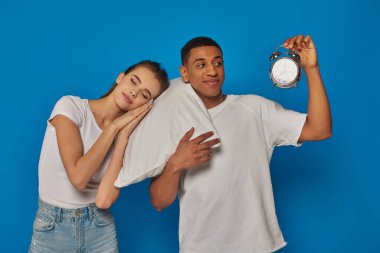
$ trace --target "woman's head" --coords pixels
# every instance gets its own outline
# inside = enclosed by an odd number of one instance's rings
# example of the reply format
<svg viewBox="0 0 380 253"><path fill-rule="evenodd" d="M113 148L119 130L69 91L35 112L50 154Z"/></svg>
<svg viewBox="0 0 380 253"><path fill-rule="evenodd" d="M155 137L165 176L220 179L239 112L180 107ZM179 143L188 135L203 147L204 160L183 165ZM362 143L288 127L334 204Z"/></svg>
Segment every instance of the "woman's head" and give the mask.
<svg viewBox="0 0 380 253"><path fill-rule="evenodd" d="M145 60L131 66L125 71L119 74L114 84L111 88L102 98L112 95L116 103L121 109L126 111L131 110L149 101L149 100L157 98L160 94L168 88L169 84L167 73L161 66L159 63L152 61Z"/></svg>

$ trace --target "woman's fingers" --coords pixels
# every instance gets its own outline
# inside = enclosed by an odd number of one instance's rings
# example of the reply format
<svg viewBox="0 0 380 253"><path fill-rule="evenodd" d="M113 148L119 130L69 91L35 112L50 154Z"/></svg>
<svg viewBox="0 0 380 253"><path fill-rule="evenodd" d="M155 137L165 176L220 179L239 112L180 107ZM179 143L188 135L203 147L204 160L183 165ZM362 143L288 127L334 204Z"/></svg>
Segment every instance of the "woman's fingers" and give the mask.
<svg viewBox="0 0 380 253"><path fill-rule="evenodd" d="M152 106L151 104L147 103L145 104L140 106L132 110L127 112L127 114L128 114L132 115L136 117L145 111L151 108Z"/></svg>
<svg viewBox="0 0 380 253"><path fill-rule="evenodd" d="M129 136L137 126L140 122L147 114L150 111L151 107L149 107L144 111L142 112L134 118L129 121L126 126L125 126L121 129L120 133L127 134Z"/></svg>
<svg viewBox="0 0 380 253"><path fill-rule="evenodd" d="M132 121L128 124L135 124L137 125L148 113L152 107L149 107L147 108L138 115L137 114L136 118L132 119Z"/></svg>
<svg viewBox="0 0 380 253"><path fill-rule="evenodd" d="M117 130L120 130L129 124L141 114L143 113L147 113L152 107L153 106L147 103L145 104L125 113L113 121L113 123L117 128Z"/></svg>
<svg viewBox="0 0 380 253"><path fill-rule="evenodd" d="M127 112L121 116L117 119L123 126L125 126L131 122L134 119L139 116L139 115L147 110L148 110L153 106L149 104L145 104L143 105L138 107L132 110Z"/></svg>

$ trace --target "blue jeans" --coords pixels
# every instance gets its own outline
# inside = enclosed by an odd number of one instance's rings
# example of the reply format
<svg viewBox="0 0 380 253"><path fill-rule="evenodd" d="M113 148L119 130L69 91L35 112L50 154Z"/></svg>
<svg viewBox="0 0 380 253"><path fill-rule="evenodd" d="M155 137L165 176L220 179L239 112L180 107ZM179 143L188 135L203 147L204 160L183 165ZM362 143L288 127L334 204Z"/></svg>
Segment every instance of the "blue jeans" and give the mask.
<svg viewBox="0 0 380 253"><path fill-rule="evenodd" d="M73 209L66 209L56 207L39 200L39 206L33 228L33 235L29 250L29 253L50 253L54 252L83 253L87 252L94 253L117 253L118 249L114 219L110 210L104 210L100 209L93 203L83 208Z"/></svg>

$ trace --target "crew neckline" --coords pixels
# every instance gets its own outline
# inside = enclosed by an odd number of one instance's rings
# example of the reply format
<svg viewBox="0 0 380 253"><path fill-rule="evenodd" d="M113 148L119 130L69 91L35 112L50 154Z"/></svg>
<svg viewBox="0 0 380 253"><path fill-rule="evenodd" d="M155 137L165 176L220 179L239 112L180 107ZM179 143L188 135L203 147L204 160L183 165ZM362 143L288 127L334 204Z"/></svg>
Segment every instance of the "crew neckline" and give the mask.
<svg viewBox="0 0 380 253"><path fill-rule="evenodd" d="M208 110L208 114L209 112L210 116L215 116L217 114L230 102L233 95L226 95L226 96L225 100L216 106L209 109Z"/></svg>

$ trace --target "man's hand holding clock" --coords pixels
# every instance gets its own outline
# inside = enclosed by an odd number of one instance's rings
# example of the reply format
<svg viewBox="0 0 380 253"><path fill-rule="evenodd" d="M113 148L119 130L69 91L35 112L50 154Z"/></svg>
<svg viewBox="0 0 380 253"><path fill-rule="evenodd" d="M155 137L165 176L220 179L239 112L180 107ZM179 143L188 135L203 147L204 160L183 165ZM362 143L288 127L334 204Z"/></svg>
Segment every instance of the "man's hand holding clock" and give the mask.
<svg viewBox="0 0 380 253"><path fill-rule="evenodd" d="M302 35L298 35L288 39L284 41L283 46L288 49L297 52L298 55L299 53L300 59L300 66L305 70L308 68L313 68L318 67L318 64L316 48L310 36L308 35L304 36Z"/></svg>

